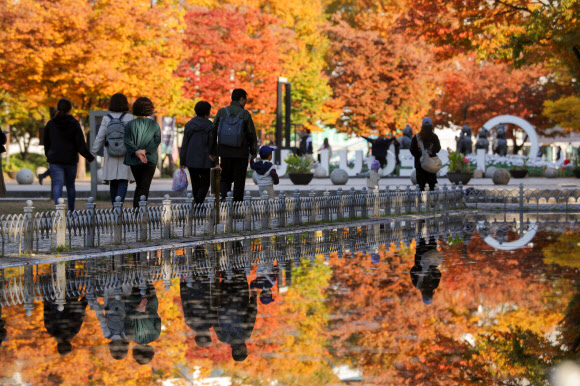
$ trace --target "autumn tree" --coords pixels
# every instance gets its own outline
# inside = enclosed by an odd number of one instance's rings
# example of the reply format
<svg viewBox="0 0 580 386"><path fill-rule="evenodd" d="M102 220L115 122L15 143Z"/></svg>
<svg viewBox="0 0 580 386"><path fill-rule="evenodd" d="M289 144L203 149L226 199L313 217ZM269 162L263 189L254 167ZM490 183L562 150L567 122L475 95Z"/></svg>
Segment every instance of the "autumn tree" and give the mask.
<svg viewBox="0 0 580 386"><path fill-rule="evenodd" d="M418 124L429 109L430 103L435 94L435 77L433 73L434 63L427 46L418 42L408 42L403 36L395 34L386 38L377 32L356 30L345 22L340 20L327 31L332 42L329 50L327 72L333 92L333 96L343 107L342 115L336 122L337 129L350 133L363 134L375 134L379 132L394 132L409 123Z"/></svg>

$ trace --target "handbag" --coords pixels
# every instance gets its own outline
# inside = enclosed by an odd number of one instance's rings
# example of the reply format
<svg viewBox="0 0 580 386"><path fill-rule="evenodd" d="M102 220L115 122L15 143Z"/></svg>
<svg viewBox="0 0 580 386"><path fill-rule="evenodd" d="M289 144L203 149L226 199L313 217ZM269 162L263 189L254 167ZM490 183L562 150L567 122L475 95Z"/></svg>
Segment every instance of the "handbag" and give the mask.
<svg viewBox="0 0 580 386"><path fill-rule="evenodd" d="M422 151L422 154L420 160L421 167L426 171L432 173L436 174L442 167L442 163L441 159L437 156L430 156L426 150L422 141L420 138L419 134L417 134L418 143Z"/></svg>

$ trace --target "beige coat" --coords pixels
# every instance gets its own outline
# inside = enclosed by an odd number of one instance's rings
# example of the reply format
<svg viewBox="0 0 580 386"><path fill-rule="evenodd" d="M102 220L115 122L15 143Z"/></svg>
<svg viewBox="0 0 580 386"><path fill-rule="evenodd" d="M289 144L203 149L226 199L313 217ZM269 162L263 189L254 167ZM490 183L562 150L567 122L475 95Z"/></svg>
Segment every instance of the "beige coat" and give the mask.
<svg viewBox="0 0 580 386"><path fill-rule="evenodd" d="M109 157L107 148L105 145L104 150L103 180L108 181L120 179L124 179L134 183L134 178L131 172L130 167L124 164L124 157ZM107 116L104 116L96 138L91 150L92 154L96 156L96 154L100 148L104 145L106 136L107 126L110 120ZM126 113L122 121L126 123L134 119L133 115L129 113ZM121 117L121 113L108 112L115 118Z"/></svg>

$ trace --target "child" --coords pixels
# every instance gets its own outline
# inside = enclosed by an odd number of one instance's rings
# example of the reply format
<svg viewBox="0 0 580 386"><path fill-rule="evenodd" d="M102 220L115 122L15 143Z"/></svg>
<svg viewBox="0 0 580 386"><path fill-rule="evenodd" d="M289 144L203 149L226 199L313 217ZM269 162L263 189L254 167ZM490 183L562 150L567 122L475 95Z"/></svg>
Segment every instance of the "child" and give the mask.
<svg viewBox="0 0 580 386"><path fill-rule="evenodd" d="M373 190L378 187L379 181L381 177L379 173L380 163L378 160L374 160L371 165L371 169L369 172L360 174L363 176L366 176L367 187L369 190Z"/></svg>
<svg viewBox="0 0 580 386"><path fill-rule="evenodd" d="M259 187L260 195L267 193L269 198L274 198L274 190L273 185L277 185L279 182L279 178L276 172L275 166L270 162L272 159L272 148L266 145L261 147L259 151L260 160L256 162L253 160L250 161L250 167L256 172L254 173L255 181Z"/></svg>

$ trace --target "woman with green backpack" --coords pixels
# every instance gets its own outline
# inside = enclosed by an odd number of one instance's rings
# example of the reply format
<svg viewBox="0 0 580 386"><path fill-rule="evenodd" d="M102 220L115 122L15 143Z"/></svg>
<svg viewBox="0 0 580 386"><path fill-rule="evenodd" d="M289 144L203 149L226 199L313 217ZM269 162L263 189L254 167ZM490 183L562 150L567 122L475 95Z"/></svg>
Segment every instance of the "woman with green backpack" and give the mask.
<svg viewBox="0 0 580 386"><path fill-rule="evenodd" d="M129 109L129 103L126 96L121 93L117 93L112 96L109 103L109 112L103 119L91 150L95 156L104 145L103 181L109 184L111 202L114 203L117 196L121 197L121 202L124 202L128 187L128 184L134 182L134 178L130 167L124 164L126 149L124 145L124 135L126 124L134 118L132 114L128 113Z"/></svg>

